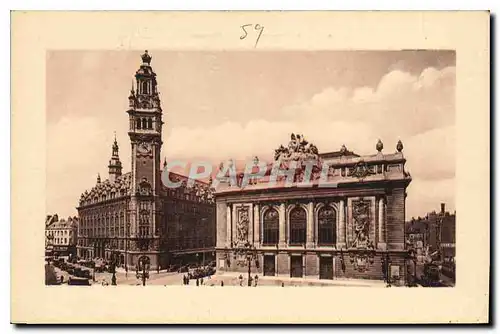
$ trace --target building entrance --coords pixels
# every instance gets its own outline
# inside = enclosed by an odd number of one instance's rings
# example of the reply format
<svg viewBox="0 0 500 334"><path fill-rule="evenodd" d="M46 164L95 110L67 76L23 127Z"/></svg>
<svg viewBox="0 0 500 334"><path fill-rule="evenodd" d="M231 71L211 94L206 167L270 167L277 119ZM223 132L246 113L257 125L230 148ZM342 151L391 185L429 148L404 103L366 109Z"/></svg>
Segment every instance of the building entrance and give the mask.
<svg viewBox="0 0 500 334"><path fill-rule="evenodd" d="M263 270L264 272L264 276L275 276L276 271L275 264L275 255L264 255L264 266Z"/></svg>
<svg viewBox="0 0 500 334"><path fill-rule="evenodd" d="M291 256L290 276L293 277L303 277L303 260L301 255L296 255L298 256Z"/></svg>
<svg viewBox="0 0 500 334"><path fill-rule="evenodd" d="M319 279L333 279L333 258L331 257L320 257L319 271L320 275Z"/></svg>

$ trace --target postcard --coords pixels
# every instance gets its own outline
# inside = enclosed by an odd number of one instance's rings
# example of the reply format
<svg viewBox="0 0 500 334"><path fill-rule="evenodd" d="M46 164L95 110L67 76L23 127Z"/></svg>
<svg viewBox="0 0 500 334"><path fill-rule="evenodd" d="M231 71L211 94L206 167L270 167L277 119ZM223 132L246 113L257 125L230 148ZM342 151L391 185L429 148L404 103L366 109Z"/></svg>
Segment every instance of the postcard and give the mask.
<svg viewBox="0 0 500 334"><path fill-rule="evenodd" d="M489 139L489 12L12 12L12 323L218 324L285 323L365 324L370 323L485 323L489 321Z"/></svg>

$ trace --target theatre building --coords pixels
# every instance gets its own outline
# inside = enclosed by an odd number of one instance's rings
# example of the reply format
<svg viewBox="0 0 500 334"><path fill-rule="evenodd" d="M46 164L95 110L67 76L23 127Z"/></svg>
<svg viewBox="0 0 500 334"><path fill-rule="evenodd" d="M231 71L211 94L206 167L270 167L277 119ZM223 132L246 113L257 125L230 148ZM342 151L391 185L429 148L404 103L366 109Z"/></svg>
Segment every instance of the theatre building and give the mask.
<svg viewBox="0 0 500 334"><path fill-rule="evenodd" d="M220 271L247 272L249 261L252 275L299 277L320 279L357 278L382 280L388 278L395 284L404 284L407 258L405 247L405 209L406 189L412 179L406 169L402 143L398 141L393 153L383 153L383 145L381 141L375 144L376 154L361 156L350 151L344 146L338 151L320 154L315 146L307 142L302 135L293 135L287 147L280 146L275 152L274 163L267 164L265 176L244 184L240 166L235 166L237 184L222 179L215 193L217 216L217 266ZM272 182L272 166L278 164L281 169L287 170L293 160L301 166L294 171L292 183L287 183L285 175L277 176L277 182ZM306 165L313 163L312 171L308 176ZM229 160L227 169L231 170L233 162ZM256 156L254 164L261 164Z"/></svg>
<svg viewBox="0 0 500 334"><path fill-rule="evenodd" d="M171 189L164 185L162 179L163 172L167 169L167 161L161 162L163 113L157 88L157 78L151 66L151 57L147 51L142 56L142 62L135 74L136 89L133 87L128 98L129 106L124 115L129 121L129 127L123 130L128 132L131 150L131 161L130 172L122 174L122 164L119 157L119 148L116 138L111 149L111 155L108 166L108 178L102 181L99 175L95 184L82 193L77 207L80 220L78 232L78 257L83 258L103 258L109 260L116 257L118 265L133 269L141 258L150 263L150 269L164 268L173 262L182 262L183 258L213 254L215 243L215 209L211 184L197 180L191 185L186 177L175 173L168 173L169 180L181 186Z"/></svg>

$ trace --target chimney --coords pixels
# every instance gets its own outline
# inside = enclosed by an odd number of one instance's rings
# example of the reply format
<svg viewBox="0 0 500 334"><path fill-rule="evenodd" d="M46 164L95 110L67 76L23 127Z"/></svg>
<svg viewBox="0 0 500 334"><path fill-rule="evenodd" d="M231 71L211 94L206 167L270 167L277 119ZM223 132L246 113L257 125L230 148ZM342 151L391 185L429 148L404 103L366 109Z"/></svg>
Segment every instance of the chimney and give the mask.
<svg viewBox="0 0 500 334"><path fill-rule="evenodd" d="M444 214L445 212L445 203L441 203L441 213Z"/></svg>

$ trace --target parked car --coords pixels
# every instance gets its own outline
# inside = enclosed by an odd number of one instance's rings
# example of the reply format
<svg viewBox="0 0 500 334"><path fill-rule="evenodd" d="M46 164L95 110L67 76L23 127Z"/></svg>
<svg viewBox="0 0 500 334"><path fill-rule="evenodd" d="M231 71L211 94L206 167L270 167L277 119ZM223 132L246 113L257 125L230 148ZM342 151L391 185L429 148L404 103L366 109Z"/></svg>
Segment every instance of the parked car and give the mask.
<svg viewBox="0 0 500 334"><path fill-rule="evenodd" d="M83 278L70 276L68 281L68 285L77 285L90 286L91 284L89 279L87 278Z"/></svg>
<svg viewBox="0 0 500 334"><path fill-rule="evenodd" d="M167 269L168 272L174 272L179 270L180 266L180 265L173 264L175 265L170 265Z"/></svg>
<svg viewBox="0 0 500 334"><path fill-rule="evenodd" d="M90 270L86 269L83 269L82 272L82 277L86 278L90 278L88 279L92 278L92 276Z"/></svg>

